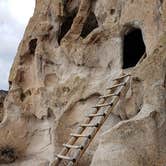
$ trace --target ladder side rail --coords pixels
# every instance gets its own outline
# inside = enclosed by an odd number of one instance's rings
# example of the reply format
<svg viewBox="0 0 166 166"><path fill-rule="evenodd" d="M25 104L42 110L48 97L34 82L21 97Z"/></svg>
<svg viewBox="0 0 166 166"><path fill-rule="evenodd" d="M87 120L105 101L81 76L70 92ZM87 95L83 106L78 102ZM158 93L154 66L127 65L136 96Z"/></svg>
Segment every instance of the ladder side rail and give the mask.
<svg viewBox="0 0 166 166"><path fill-rule="evenodd" d="M83 142L82 147L83 145L84 149L80 150L77 151L73 158L75 158L77 160L76 162L78 162L78 160L79 160L84 153L86 149L87 149L89 145L93 140L93 139L98 132L101 127L109 116L110 114L111 113L118 102L120 98L120 96L114 96L113 100L112 98L112 103L113 103L112 107L107 106L109 107L107 107L107 112L105 117L101 117L100 119L99 126L98 128L94 128L91 133L91 139L87 139ZM130 78L128 78L124 81L126 81L126 86L124 87L120 87L119 92L120 90L121 94L126 94L129 89L130 85L130 81L129 83ZM76 164L77 163L70 162L69 163L67 166L72 166Z"/></svg>
<svg viewBox="0 0 166 166"><path fill-rule="evenodd" d="M75 137L71 137L67 143L68 144L72 145L79 139ZM58 154L62 155L66 155L69 151L71 149L64 147L60 153ZM53 166L58 166L58 165L61 161L61 159L57 158L56 158L52 165ZM77 134L81 134L86 128L82 127L79 127L76 131ZM91 122L93 118L88 117L86 118L84 123L90 123ZM97 112L101 109L99 108L95 109L93 112L92 110L92 114L94 114L99 113ZM105 102L107 100L105 99L99 99L98 103L102 103L101 104Z"/></svg>
<svg viewBox="0 0 166 166"><path fill-rule="evenodd" d="M84 143L86 148L82 149L84 150L79 149L77 154L78 155L74 157L78 162L78 160L82 155L87 148L90 143L93 139L96 134L104 122L107 118L108 117L110 113L106 115L108 115L105 119L105 117L101 117L102 122L103 121L99 127L98 128L94 128L92 133L93 138L89 139L85 139ZM80 138L75 137L71 137L67 143L67 144L72 145ZM68 153L70 149L66 147L65 146L59 154L62 155L66 155ZM60 163L62 159L58 158L56 158L52 164L52 166L56 166ZM113 107L114 107L119 100L119 96L114 96L115 101L113 102L115 103L114 106L111 107L110 112L112 112ZM76 132L77 134L81 134L86 128L82 127L79 127ZM99 99L101 98L98 99L100 100L96 103L101 103L99 104L106 103L104 102L108 99L104 98ZM92 117L88 117L88 119L87 117L84 123L90 123L93 119ZM130 79L130 77L127 77L131 75L128 75L123 81L124 83L125 81L127 84ZM100 109L101 108L96 108L92 113L93 114L97 114ZM116 88L123 89L118 91L120 92L124 89L125 89L127 85L125 86L121 86ZM76 157L79 156L79 153L81 154L80 157ZM69 164L70 164L74 162L70 162ZM127 92L127 90L125 91Z"/></svg>

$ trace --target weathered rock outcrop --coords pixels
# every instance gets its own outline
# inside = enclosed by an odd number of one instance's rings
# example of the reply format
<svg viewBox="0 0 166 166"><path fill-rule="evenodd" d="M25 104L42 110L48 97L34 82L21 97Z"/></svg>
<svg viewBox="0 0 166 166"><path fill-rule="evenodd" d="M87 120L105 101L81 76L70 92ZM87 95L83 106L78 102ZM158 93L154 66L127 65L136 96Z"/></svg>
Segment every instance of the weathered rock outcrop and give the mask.
<svg viewBox="0 0 166 166"><path fill-rule="evenodd" d="M0 123L2 121L4 114L4 109L3 108L4 104L3 104L5 99L7 95L7 91L0 90Z"/></svg>
<svg viewBox="0 0 166 166"><path fill-rule="evenodd" d="M142 87L141 91L137 93L138 96L142 95L142 91L144 92L142 97L143 99L142 107L139 113L134 117L129 120L122 121L117 125L104 133L101 140L99 147L95 154L93 158L92 166L101 165L105 166L106 165L121 166L119 165L138 166L149 166L154 165L159 166L165 165L166 161L165 145L166 141L166 123L165 119L166 113L166 86L165 82L166 70L166 49L165 44L166 40L166 35L164 35L162 39L159 43L152 55L147 58L143 63L136 68L133 74L133 85L138 85Z"/></svg>
<svg viewBox="0 0 166 166"><path fill-rule="evenodd" d="M131 87L126 97L121 99L121 101L96 137L96 138L79 163L80 166L90 165L137 166L162 166L166 164L166 114L166 14L166 0L155 1L117 0L82 0L62 1L67 3L62 5L61 0L36 0L36 5L33 17L30 20L20 45L11 70L9 79L10 89L4 103L4 114L2 122L0 125L0 163L15 166L45 166L51 164L55 157L62 147L62 143L66 142L70 132L74 130L83 119L84 115L91 111L91 106L95 104L98 96L105 93L105 89L112 83L112 79L118 76L122 73L132 73ZM124 36L135 29L141 30L146 48L147 58L142 62L131 68L123 69L123 52Z"/></svg>

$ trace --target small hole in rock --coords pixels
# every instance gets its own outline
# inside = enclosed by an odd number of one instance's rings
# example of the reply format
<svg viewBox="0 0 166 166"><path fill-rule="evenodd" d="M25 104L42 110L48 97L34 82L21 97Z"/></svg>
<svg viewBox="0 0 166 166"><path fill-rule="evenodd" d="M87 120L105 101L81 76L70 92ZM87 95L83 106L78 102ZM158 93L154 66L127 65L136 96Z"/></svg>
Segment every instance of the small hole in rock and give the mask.
<svg viewBox="0 0 166 166"><path fill-rule="evenodd" d="M2 108L3 107L3 103L0 103L0 107Z"/></svg>
<svg viewBox="0 0 166 166"><path fill-rule="evenodd" d="M12 81L9 81L9 89L10 89L12 85Z"/></svg>
<svg viewBox="0 0 166 166"><path fill-rule="evenodd" d="M70 88L68 87L63 87L63 91L64 93L68 93L70 90Z"/></svg>
<svg viewBox="0 0 166 166"><path fill-rule="evenodd" d="M21 93L20 98L21 101L23 102L25 100L26 96L24 93Z"/></svg>
<svg viewBox="0 0 166 166"><path fill-rule="evenodd" d="M164 88L166 88L166 76L165 74L164 84Z"/></svg>
<svg viewBox="0 0 166 166"><path fill-rule="evenodd" d="M53 108L52 110L49 106L48 111L47 117L49 117L47 118L54 117Z"/></svg>
<svg viewBox="0 0 166 166"><path fill-rule="evenodd" d="M115 9L111 9L110 12L111 16L112 15L115 13Z"/></svg>
<svg viewBox="0 0 166 166"><path fill-rule="evenodd" d="M30 54L34 54L37 46L37 39L32 39L29 43L29 48Z"/></svg>
<svg viewBox="0 0 166 166"><path fill-rule="evenodd" d="M15 161L17 157L16 158L15 152L13 148L6 147L1 149L0 150L0 162L3 163L11 163Z"/></svg>

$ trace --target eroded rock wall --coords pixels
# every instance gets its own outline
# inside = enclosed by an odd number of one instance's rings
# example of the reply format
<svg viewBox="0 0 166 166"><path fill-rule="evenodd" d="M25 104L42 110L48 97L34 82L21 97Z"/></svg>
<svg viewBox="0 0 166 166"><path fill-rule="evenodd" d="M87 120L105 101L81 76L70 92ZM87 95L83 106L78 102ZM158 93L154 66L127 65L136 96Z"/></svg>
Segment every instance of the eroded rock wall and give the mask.
<svg viewBox="0 0 166 166"><path fill-rule="evenodd" d="M6 97L8 92L3 90L0 90L0 123L3 119L4 113L4 108L3 110L4 105L4 101Z"/></svg>
<svg viewBox="0 0 166 166"><path fill-rule="evenodd" d="M49 165L54 160L55 154L59 152L62 147L62 143L66 142L70 132L76 128L86 114L91 111L91 106L95 104L98 96L105 93L106 87L110 86L112 82L111 80L123 73L132 72L132 79L130 91L125 99L118 105L113 114L109 118L81 160L79 165L123 165L136 165L149 166L153 165L158 166L160 162L165 164L164 159L166 155L163 148L165 144L165 73L166 69L165 64L165 53L166 1L148 1L144 0L140 1L132 0L74 0L62 5L61 0L36 0L36 5L33 17L30 20L20 45L12 67L9 79L10 85L10 89L4 104L5 115L3 121L0 125L0 153L3 163L16 161L10 165L36 165ZM147 58L140 64L135 67L124 70L122 69L123 37L132 27L141 29L146 47ZM90 29L88 25L92 25ZM109 155L102 155L105 153Z"/></svg>
<svg viewBox="0 0 166 166"><path fill-rule="evenodd" d="M142 84L142 89L136 95L141 95L142 91L144 92L142 96L143 100L142 106L140 112L134 117L129 120L122 121L117 125L104 133L103 134L98 149L95 154L93 158L92 166L101 165L105 166L108 165L121 166L119 165L138 166L152 166L150 165L160 166L165 165L166 159L165 147L166 133L166 123L165 119L166 113L166 86L165 82L166 68L166 50L165 43L166 35L164 35L152 55L142 62L135 70L133 74L133 84L136 80L137 84Z"/></svg>

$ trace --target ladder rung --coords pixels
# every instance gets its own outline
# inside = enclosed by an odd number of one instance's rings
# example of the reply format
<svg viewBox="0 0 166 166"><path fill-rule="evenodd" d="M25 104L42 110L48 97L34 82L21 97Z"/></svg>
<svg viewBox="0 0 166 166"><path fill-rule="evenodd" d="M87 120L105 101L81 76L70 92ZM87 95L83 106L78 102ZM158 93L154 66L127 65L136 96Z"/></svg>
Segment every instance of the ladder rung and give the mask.
<svg viewBox="0 0 166 166"><path fill-rule="evenodd" d="M114 104L112 103L107 103L105 104L100 104L93 107L91 108L98 108L102 107L111 106Z"/></svg>
<svg viewBox="0 0 166 166"><path fill-rule="evenodd" d="M101 99L102 98L106 98L115 96L119 96L120 94L121 93L116 94L117 93L111 94L110 94L103 96L98 97Z"/></svg>
<svg viewBox="0 0 166 166"><path fill-rule="evenodd" d="M95 124L81 124L80 127L98 127L99 125L99 123Z"/></svg>
<svg viewBox="0 0 166 166"><path fill-rule="evenodd" d="M72 149L81 149L82 151L83 147L84 146L79 145L75 145L63 144L64 147Z"/></svg>
<svg viewBox="0 0 166 166"><path fill-rule="evenodd" d="M121 86L125 86L127 84L125 83L119 83L121 84L117 84L111 87L107 88L107 90L108 90Z"/></svg>
<svg viewBox="0 0 166 166"><path fill-rule="evenodd" d="M84 135L72 133L71 132L70 136L75 137L84 137L90 139L91 139L91 135Z"/></svg>
<svg viewBox="0 0 166 166"><path fill-rule="evenodd" d="M74 162L76 162L76 159L68 156L60 155L56 155L56 157L60 159L67 160Z"/></svg>
<svg viewBox="0 0 166 166"><path fill-rule="evenodd" d="M119 92L113 92L115 93L104 95L106 96L102 96L99 98L105 98L95 106L92 108L100 108L95 110L97 111L96 112L88 115L86 116L90 118L88 119L87 117L85 124L81 124L78 129L76 133L71 133L70 135L71 137L67 144L63 144L64 148L59 155L56 155L59 160L55 161L55 164L59 162L61 162L61 160L67 160L69 161L69 165L76 164L77 161L81 156L87 148L89 144L94 137L100 127L101 124L103 124L107 117L111 112L112 111L111 107L112 107L119 102L118 97L112 98L114 99L106 102L108 103L104 103L107 99L107 97L116 96L120 96L121 93L127 93L127 91L129 88L129 86L127 86L129 81L129 78L127 78L121 81L124 81L120 83L112 86L112 87L106 89L111 89ZM75 150L73 149L77 149L78 152L72 157L67 155L70 150ZM98 118L101 119L98 123L96 122L92 122L90 121L94 119L89 119L91 118L100 116L103 116L103 118ZM81 138L85 138L85 139L81 145L76 145L74 144L78 141L81 141ZM108 105L109 106L107 112L105 111L99 110L102 107L106 107L106 109ZM116 80L126 77L130 75L124 75L118 78ZM112 89L114 88L119 87L122 86L126 86L126 88L122 88ZM87 130L89 129L90 133L87 133L86 135L85 131ZM85 128L83 127L97 127L97 128ZM91 124L94 123L96 124Z"/></svg>
<svg viewBox="0 0 166 166"><path fill-rule="evenodd" d="M97 114L90 114L86 116L90 118L91 117L106 116L106 114L104 113L99 113Z"/></svg>
<svg viewBox="0 0 166 166"><path fill-rule="evenodd" d="M125 74L127 75L123 75L117 78L113 79L113 81L119 80L132 75L128 74Z"/></svg>

